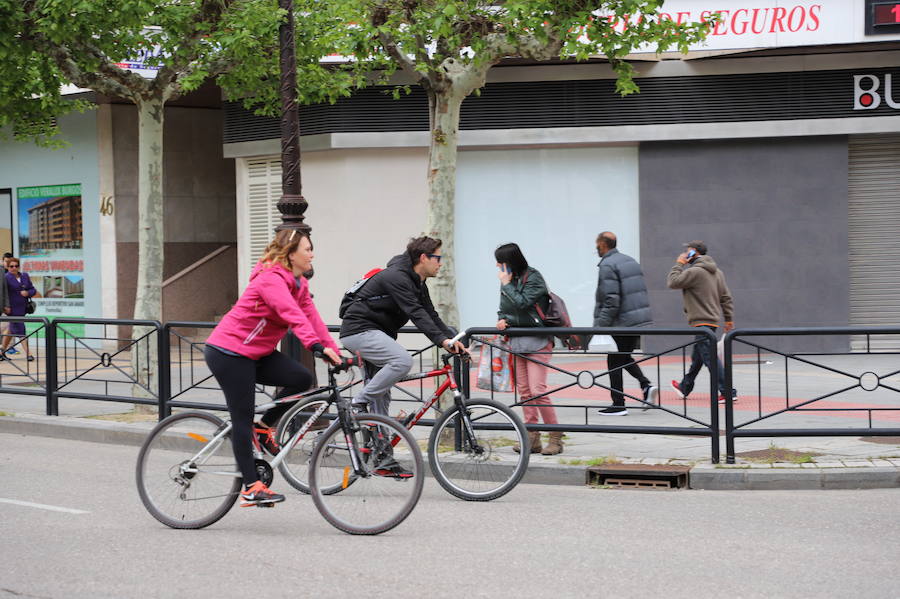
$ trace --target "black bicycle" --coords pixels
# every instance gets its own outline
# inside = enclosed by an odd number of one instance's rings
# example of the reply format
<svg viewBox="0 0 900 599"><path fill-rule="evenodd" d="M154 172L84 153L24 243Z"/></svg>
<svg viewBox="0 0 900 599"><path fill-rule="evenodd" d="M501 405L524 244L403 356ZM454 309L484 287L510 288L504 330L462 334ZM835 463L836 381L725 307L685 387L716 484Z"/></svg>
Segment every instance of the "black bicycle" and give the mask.
<svg viewBox="0 0 900 599"><path fill-rule="evenodd" d="M316 507L329 523L350 534L378 534L396 527L411 513L421 495L424 479L424 463L420 449L408 430L394 419L376 414L357 414L340 394L354 382L338 385L336 375L355 366L351 360L328 368L329 385L308 393L315 396L324 395L336 409L334 421L323 431L316 431L316 442L309 458L309 489ZM211 525L225 515L233 506L239 496L242 479L235 462L231 446L231 422L208 413L192 411L173 415L158 423L142 446L137 460L136 477L140 498L153 517L170 527L195 529ZM289 449L268 460L254 435L257 468L264 483L271 484L274 466L281 469L284 461L316 425L317 417L297 424L290 434L285 433L283 446ZM255 408L258 414L276 405L271 402Z"/></svg>

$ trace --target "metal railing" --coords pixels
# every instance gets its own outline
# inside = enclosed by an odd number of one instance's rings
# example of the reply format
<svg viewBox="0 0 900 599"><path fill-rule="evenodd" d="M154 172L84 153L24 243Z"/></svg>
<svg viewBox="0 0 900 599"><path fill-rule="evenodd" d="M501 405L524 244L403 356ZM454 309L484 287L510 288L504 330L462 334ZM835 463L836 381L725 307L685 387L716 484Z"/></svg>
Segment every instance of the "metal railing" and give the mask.
<svg viewBox="0 0 900 599"><path fill-rule="evenodd" d="M690 423L690 426L650 425L616 425L591 422L589 412L605 406L593 399L587 403L562 403L558 396L553 403L554 410L579 411L584 413L580 423L526 424L530 431L557 431L577 433L615 433L683 435L709 437L712 462L719 463L719 419L717 399L717 371L714 363L710 381L708 412L704 419L682 399L671 405L647 403L642 396L632 395L623 390L623 397L638 403L644 408L667 414L676 420ZM537 399L566 393L570 389L581 389L580 395L612 393L611 385L604 382L612 372L624 370L628 364L611 369L598 360L585 364L585 356L615 355L620 352L565 351L553 350L552 357L565 357L566 361L544 364L529 355L508 351L519 360L541 364L555 379L541 395L523 399L514 389L511 407L539 406L531 402ZM540 328L541 335L565 335L576 334L586 337L599 335L622 336L662 336L679 338L674 345L660 351L645 354L633 352L634 361L644 369L652 366L656 375L647 377L660 383L664 368L669 374L673 371L670 364L664 364L665 358L680 355L683 375L688 351L697 343L708 343L714 356L716 337L706 328L621 328ZM513 337L535 335L535 328L512 328L501 331L494 328L471 328L466 331L468 338L480 339L489 352L499 351L497 344L485 338L503 335ZM464 390L469 394L471 382L468 377L463 380ZM495 392L490 389L489 394L494 398Z"/></svg>
<svg viewBox="0 0 900 599"><path fill-rule="evenodd" d="M875 351L869 342L863 352L788 351L777 340L805 338L819 343L830 338L871 338L900 334L899 327L843 328L740 329L724 336L724 388L738 387L739 403L727 399L724 409L727 463L735 462L735 439L749 437L900 436L900 370L896 352ZM6 321L26 323L32 361L8 360L0 371L0 394L45 397L47 415L60 415L60 400L72 399L156 405L161 419L174 408L226 410L221 394L201 355L206 339L197 332L215 327L210 322L171 322L107 319L56 319L7 316ZM555 424L529 424L529 430L581 433L620 433L709 436L712 462L719 460L719 417L715 371L709 374L708 405L668 396L657 405L647 405L642 395L623 390L624 399L675 421L643 425L621 425L592 414L612 390L608 377L613 372L603 359L610 351L554 351L548 368L548 387L543 396L553 396L553 408L578 415ZM706 329L610 328L543 329L542 335L608 335L677 338L663 350L645 354L633 353L634 360L656 384L685 372L692 347L698 343L716 344L714 335ZM531 406L534 398L522 399L515 390L507 394L475 389L477 354L469 366L457 362L457 379L467 395L489 395L515 407ZM436 382L413 377L393 387L391 401L417 403L431 397ZM426 371L435 366L433 347L414 327L404 327L400 335L421 337L403 341L418 364L412 370ZM470 328L466 336L479 340L490 355L501 350L492 335L534 335L535 329ZM257 392L271 399L276 390L259 386ZM805 417L802 426L787 420L801 414ZM25 344L17 336L11 346L21 350ZM528 355L514 354L517 359L535 362ZM130 334L131 327L138 327L138 336ZM770 369L767 362L783 361Z"/></svg>
<svg viewBox="0 0 900 599"><path fill-rule="evenodd" d="M726 463L735 463L735 438L752 437L900 436L900 428L892 426L874 426L874 415L900 415L900 369L897 358L900 352L873 351L870 341L873 336L900 334L900 327L840 327L825 328L740 329L730 332L724 337L725 363L725 387L731 389L735 379L735 345L748 348L756 355L756 387L754 396L746 387L738 390L742 412L749 405L755 408L747 419L737 422L735 404L729 397L725 409ZM825 337L841 337L839 345L849 346L847 338L858 336L866 338L865 350L852 352L790 351L778 348L778 343L805 337L813 338L820 343ZM801 413L807 416L813 414L827 418L865 414L865 426L759 426L774 421L790 421L791 417ZM815 390L810 383L800 388L799 376L792 382L791 367L800 365L816 373ZM783 360L783 376L764 376L762 365L766 362L763 355ZM857 403L863 395L875 403ZM846 401L842 404L834 402L838 398ZM885 369L879 374L874 371L880 367ZM784 389L774 388L782 384Z"/></svg>

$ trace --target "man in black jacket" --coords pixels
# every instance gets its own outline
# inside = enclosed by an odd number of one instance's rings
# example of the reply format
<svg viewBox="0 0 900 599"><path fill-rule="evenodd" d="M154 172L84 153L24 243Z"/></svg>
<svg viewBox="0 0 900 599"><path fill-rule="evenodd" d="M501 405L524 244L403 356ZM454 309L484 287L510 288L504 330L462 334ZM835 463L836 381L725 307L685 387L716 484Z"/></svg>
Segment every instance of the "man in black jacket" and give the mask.
<svg viewBox="0 0 900 599"><path fill-rule="evenodd" d="M600 234L595 243L600 260L593 325L597 327L637 327L652 324L648 293L640 265L631 257L621 253L616 249L617 239L614 233L607 231ZM644 394L645 408L658 402L658 388L651 383L631 356L640 338L636 335L614 335L613 339L619 352L609 353L607 359L613 405L599 411L602 416L627 416L627 410L624 406L623 383L623 369L639 381Z"/></svg>
<svg viewBox="0 0 900 599"><path fill-rule="evenodd" d="M408 373L412 366L412 357L396 340L398 332L409 320L436 345L454 353L466 349L459 341L450 342L454 334L440 318L434 309L425 280L437 275L441 264L441 241L428 237L420 237L410 241L404 253L391 259L385 269L375 274L357 291L353 301L344 314L339 337L345 347L379 369L366 383L362 390L354 397L353 404L358 407L369 406L372 412L388 415L391 387Z"/></svg>

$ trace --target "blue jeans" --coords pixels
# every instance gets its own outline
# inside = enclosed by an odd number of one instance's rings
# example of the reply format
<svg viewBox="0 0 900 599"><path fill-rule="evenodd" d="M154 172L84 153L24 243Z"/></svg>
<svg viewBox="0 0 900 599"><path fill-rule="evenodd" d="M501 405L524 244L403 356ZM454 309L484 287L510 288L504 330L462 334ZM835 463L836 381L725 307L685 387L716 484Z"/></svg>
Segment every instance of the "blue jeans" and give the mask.
<svg viewBox="0 0 900 599"><path fill-rule="evenodd" d="M680 389L686 398L694 388L695 380L701 369L705 365L711 372L711 363L714 355L718 366L717 385L720 395L727 396L725 389L724 376L724 367L722 363L714 352L705 335L697 335L695 339L691 357L691 364L688 371L685 375L680 384ZM716 327L707 326L702 327L714 332Z"/></svg>

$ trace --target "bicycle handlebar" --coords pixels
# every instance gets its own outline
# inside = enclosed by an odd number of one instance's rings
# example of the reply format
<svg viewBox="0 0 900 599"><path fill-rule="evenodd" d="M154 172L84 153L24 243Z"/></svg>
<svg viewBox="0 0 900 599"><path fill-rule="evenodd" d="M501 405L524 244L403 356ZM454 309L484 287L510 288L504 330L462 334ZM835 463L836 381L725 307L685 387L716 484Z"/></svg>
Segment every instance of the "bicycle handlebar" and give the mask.
<svg viewBox="0 0 900 599"><path fill-rule="evenodd" d="M348 370L352 367L361 365L359 360L356 357L348 358L341 356L341 362L335 366L322 352L317 351L313 353L315 357L321 359L328 364L328 370L330 374L337 374Z"/></svg>

